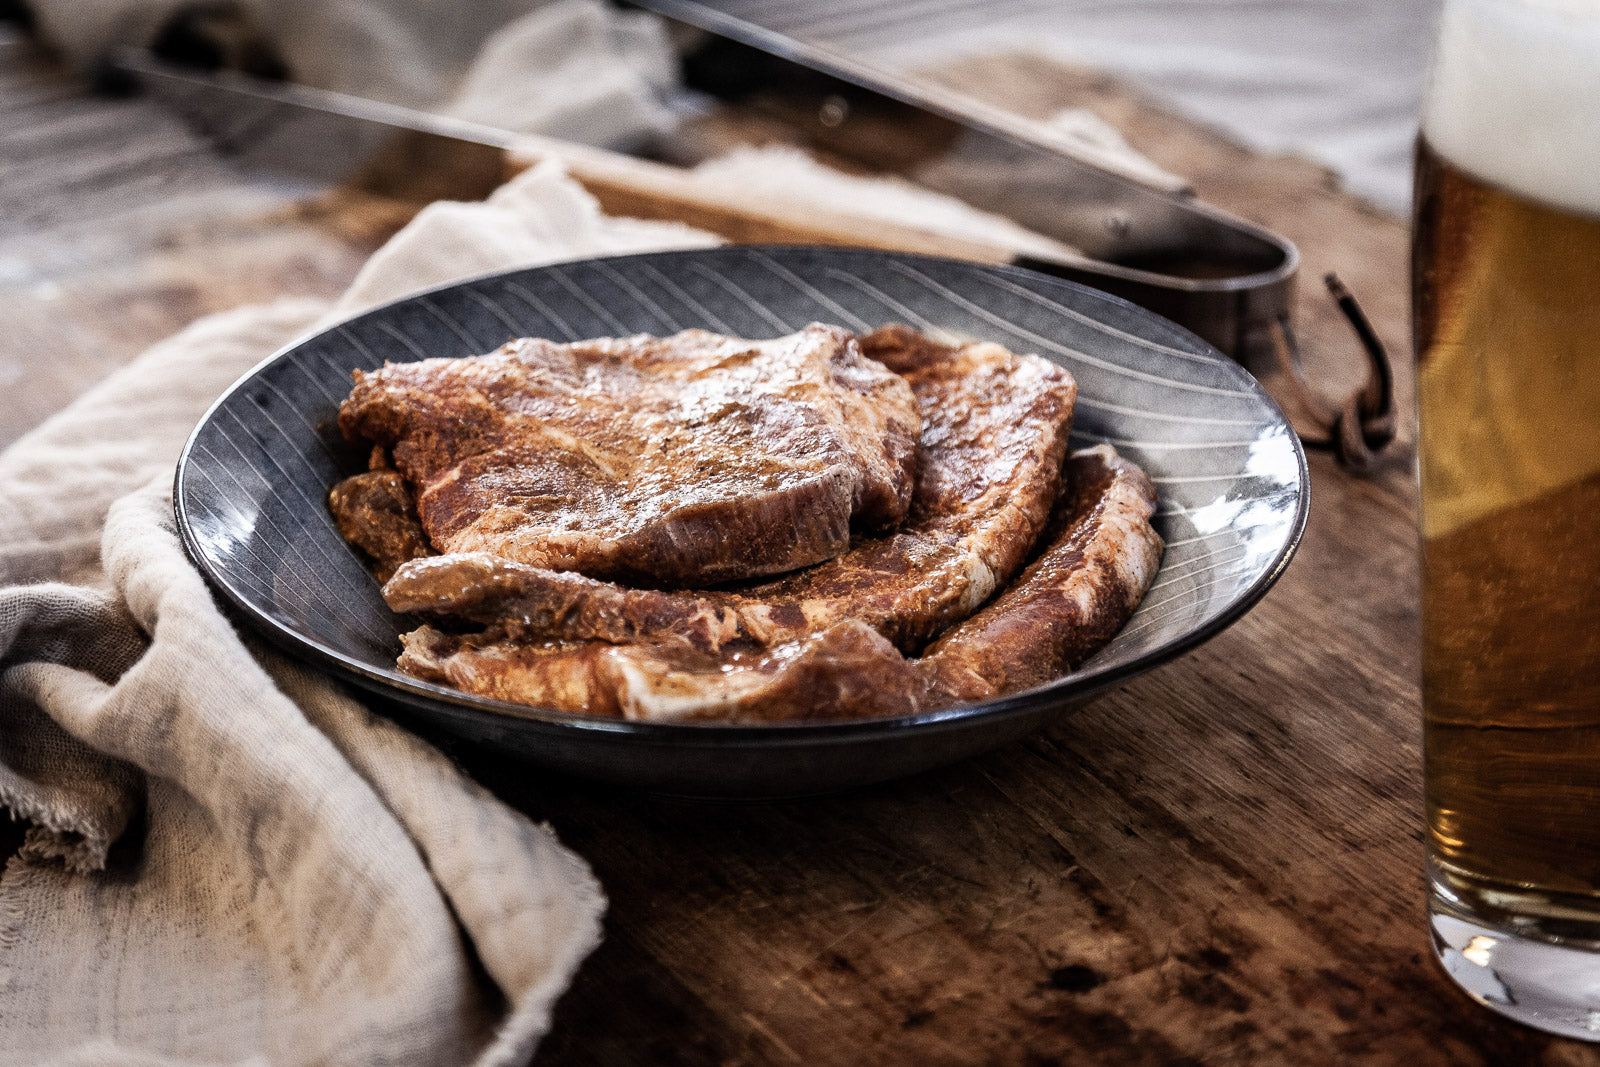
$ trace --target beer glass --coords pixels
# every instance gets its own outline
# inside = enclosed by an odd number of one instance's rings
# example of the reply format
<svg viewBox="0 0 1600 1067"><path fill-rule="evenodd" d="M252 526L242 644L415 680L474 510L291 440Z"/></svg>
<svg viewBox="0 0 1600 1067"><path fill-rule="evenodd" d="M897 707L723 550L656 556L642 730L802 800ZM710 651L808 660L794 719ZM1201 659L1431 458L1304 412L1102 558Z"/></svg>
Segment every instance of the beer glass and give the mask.
<svg viewBox="0 0 1600 1067"><path fill-rule="evenodd" d="M1600 485L1600 0L1445 0L1418 148L1412 276L1419 398L1423 560L1424 743L1430 922L1435 951L1450 976L1476 1000L1519 1021L1570 1036L1600 1041Z"/></svg>

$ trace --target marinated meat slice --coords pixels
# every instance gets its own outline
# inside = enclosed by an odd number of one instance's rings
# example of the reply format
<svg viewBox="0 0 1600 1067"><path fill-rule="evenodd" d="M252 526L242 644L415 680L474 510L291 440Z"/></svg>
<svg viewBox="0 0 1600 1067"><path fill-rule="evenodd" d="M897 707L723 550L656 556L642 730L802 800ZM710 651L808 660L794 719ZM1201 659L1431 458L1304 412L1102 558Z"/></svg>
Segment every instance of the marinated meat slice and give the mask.
<svg viewBox="0 0 1600 1067"><path fill-rule="evenodd" d="M492 628L477 634L453 635L427 625L402 636L403 651L397 662L399 669L418 677L470 693L512 702L611 717L620 715L615 688L599 675L601 659L617 647L601 643L527 643L508 639L503 631Z"/></svg>
<svg viewBox="0 0 1600 1067"><path fill-rule="evenodd" d="M895 533L859 539L847 554L811 568L735 592L677 593L635 589L481 557L447 556L402 567L384 590L394 609L505 623L528 636L622 642L682 639L703 650L768 645L825 629L847 618L865 622L911 653L944 629L971 614L1017 571L1044 527L1058 489L1077 386L1067 372L1038 357L1016 355L987 342L954 348L936 344L903 327L888 327L862 339L862 348L903 373L916 397L923 423L908 523Z"/></svg>
<svg viewBox="0 0 1600 1067"><path fill-rule="evenodd" d="M1159 566L1164 546L1149 522L1157 504L1154 489L1144 472L1106 445L1074 453L1067 466L1067 487L1052 519L1052 528L1060 530L1047 550L993 603L931 644L918 666L930 683L929 706L974 701L1038 686L1069 672L1107 642L1124 625L1143 598Z"/></svg>
<svg viewBox="0 0 1600 1067"><path fill-rule="evenodd" d="M483 551L537 566L651 585L694 586L781 573L835 557L848 548L851 525L870 530L899 523L910 505L920 418L907 382L865 357L849 332L815 323L798 333L769 341L749 341L692 330L661 339L642 336L563 344L524 338L483 357L432 359L355 374L355 387L339 413L344 435L391 449L394 464L416 488L419 520L435 548L444 552Z"/></svg>
<svg viewBox="0 0 1600 1067"><path fill-rule="evenodd" d="M1013 354L995 343L941 346L905 327L889 327L862 338L862 347L901 373L912 386L923 421L914 494L906 525L895 534L860 541L841 558L743 591L749 601L799 605L811 630L848 618L866 621L906 651L914 651L950 624L968 616L1017 572L1045 525L1058 490L1077 388L1069 372L1037 356Z"/></svg>
<svg viewBox="0 0 1600 1067"><path fill-rule="evenodd" d="M397 471L379 469L357 475L337 483L329 492L329 509L342 536L373 559L375 573L380 581L387 581L402 563L433 554L419 521L410 489Z"/></svg>
<svg viewBox="0 0 1600 1067"><path fill-rule="evenodd" d="M1070 484L1050 519L1053 539L1014 585L983 610L936 640L921 659L909 660L879 633L854 619L763 649L712 653L675 639L656 644L610 644L600 640L523 642L497 626L480 635L453 637L427 626L406 637L401 669L475 693L565 710L654 721L732 720L745 722L900 715L981 700L1045 683L1066 673L1104 644L1130 618L1157 571L1163 544L1148 522L1156 497L1145 473L1106 446L1074 453L1067 466Z"/></svg>
<svg viewBox="0 0 1600 1067"><path fill-rule="evenodd" d="M477 694L563 710L657 722L720 720L747 722L845 718L908 714L916 710L922 682L912 666L880 635L861 623L847 622L769 650L712 656L679 644L617 646L596 642L523 643L496 629L460 638L426 626L405 636L400 668L418 676Z"/></svg>
<svg viewBox="0 0 1600 1067"><path fill-rule="evenodd" d="M725 646L752 647L794 637L807 631L803 615L795 608L780 608L724 594L695 594L625 587L572 573L532 567L485 553L460 553L417 560L401 569L383 588L385 599L396 612L453 617L501 627L510 637L536 641L595 639L615 644L679 640L700 651L717 652Z"/></svg>
<svg viewBox="0 0 1600 1067"><path fill-rule="evenodd" d="M615 672L620 709L626 718L660 722L715 720L750 722L844 719L910 714L916 710L922 682L913 668L885 638L863 623L848 619L827 629L768 649L719 657L693 654L660 655L661 646L636 646L611 652L610 668Z"/></svg>

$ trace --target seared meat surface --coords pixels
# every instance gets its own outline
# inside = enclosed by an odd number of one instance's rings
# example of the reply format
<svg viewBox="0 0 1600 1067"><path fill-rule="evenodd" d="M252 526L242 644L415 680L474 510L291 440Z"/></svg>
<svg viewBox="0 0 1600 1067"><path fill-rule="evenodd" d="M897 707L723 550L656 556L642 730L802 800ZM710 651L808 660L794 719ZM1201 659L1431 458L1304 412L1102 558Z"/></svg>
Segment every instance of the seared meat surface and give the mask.
<svg viewBox="0 0 1600 1067"><path fill-rule="evenodd" d="M396 612L466 620L498 627L512 638L537 641L593 639L615 644L674 641L708 652L763 645L801 635L807 630L803 614L793 610L780 610L728 593L701 593L640 589L518 563L486 553L457 553L412 561L398 570L382 589L386 601Z"/></svg>
<svg viewBox="0 0 1600 1067"><path fill-rule="evenodd" d="M1158 569L1165 545L1149 523L1158 499L1146 473L1105 445L1072 454L1067 466L1066 487L1052 517L1050 546L996 599L976 615L947 632L927 649L919 665L932 690L925 699L933 706L972 701L1039 686L1075 668L1119 631L1140 603Z"/></svg>
<svg viewBox="0 0 1600 1067"><path fill-rule="evenodd" d="M1157 570L1163 545L1147 521L1156 506L1153 488L1142 471L1105 446L1076 453L1068 465L1070 485L1051 519L1053 539L1013 586L975 616L946 633L919 659L910 659L862 621L847 620L764 649L712 653L678 640L640 644L612 644L601 640L521 641L499 626L468 636L452 636L428 625L406 636L400 667L412 674L486 696L564 710L663 722L707 720L770 721L900 715L978 700L1043 684L1074 667L1108 640L1135 611Z"/></svg>
<svg viewBox="0 0 1600 1067"><path fill-rule="evenodd" d="M566 345L523 339L478 359L392 364L357 379L339 419L347 438L373 443L373 471L338 483L329 505L344 536L374 558L390 607L437 620L404 636L399 668L420 678L515 703L646 721L774 721L904 715L1035 687L1070 671L1111 638L1140 604L1164 550L1149 522L1157 501L1149 478L1107 445L1066 456L1077 384L1057 365L983 342L948 347L901 326L860 337L818 324L790 337L756 343L689 330L669 338L604 339Z"/></svg>
<svg viewBox="0 0 1600 1067"><path fill-rule="evenodd" d="M1043 528L1058 491L1077 386L1069 374L1039 357L1015 355L995 344L979 343L956 348L936 344L905 328L885 328L861 339L862 350L903 375L915 395L922 421L910 515L899 531L857 540L848 553L820 565L735 592L674 593L635 589L481 554L444 556L403 566L383 590L396 611L453 616L501 625L512 633L538 638L597 639L618 643L678 639L704 651L769 645L830 628L848 618L867 623L904 651L915 651L946 627L967 617L1016 573Z"/></svg>
<svg viewBox="0 0 1600 1067"><path fill-rule="evenodd" d="M400 668L419 677L482 695L538 706L654 722L729 721L749 722L852 718L914 713L925 685L914 666L876 632L860 622L845 621L828 629L767 649L712 655L678 643L617 645L600 642L532 642L511 638L498 628L460 637L426 626L406 635Z"/></svg>
<svg viewBox="0 0 1600 1067"><path fill-rule="evenodd" d="M355 374L355 388L340 410L344 435L389 449L395 466L417 490L417 514L434 548L444 552L485 552L528 564L652 585L697 586L786 572L838 556L849 547L851 530L894 526L910 506L920 417L907 381L864 356L854 337L840 328L817 325L772 341L749 341L690 330L666 338L636 337L563 344L525 338L476 358L423 360Z"/></svg>
<svg viewBox="0 0 1600 1067"><path fill-rule="evenodd" d="M341 481L329 491L329 507L341 535L374 559L374 572L380 581L388 581L400 565L414 559L432 555L432 550L418 519L411 491L400 474L394 470L376 469Z"/></svg>

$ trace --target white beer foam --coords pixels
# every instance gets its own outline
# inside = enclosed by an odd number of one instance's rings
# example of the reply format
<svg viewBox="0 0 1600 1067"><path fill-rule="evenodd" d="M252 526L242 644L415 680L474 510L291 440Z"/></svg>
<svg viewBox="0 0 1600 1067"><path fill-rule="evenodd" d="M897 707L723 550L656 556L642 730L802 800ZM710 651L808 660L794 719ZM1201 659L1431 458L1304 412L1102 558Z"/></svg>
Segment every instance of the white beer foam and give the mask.
<svg viewBox="0 0 1600 1067"><path fill-rule="evenodd" d="M1593 216L1600 216L1600 0L1446 0L1422 126L1427 141L1438 153L1475 176L1538 201Z"/></svg>

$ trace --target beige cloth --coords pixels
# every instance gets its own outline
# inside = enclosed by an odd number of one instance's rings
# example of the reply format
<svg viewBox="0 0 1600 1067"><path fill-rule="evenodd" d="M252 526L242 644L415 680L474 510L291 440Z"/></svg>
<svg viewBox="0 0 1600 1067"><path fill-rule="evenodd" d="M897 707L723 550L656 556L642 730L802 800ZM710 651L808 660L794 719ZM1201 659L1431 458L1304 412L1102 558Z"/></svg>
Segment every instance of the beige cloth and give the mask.
<svg viewBox="0 0 1600 1067"><path fill-rule="evenodd" d="M677 87L676 61L663 21L648 13L622 10L598 0L240 0L231 5L214 5L208 24L217 43L249 41L282 59L295 81L312 86L446 113L515 131L531 131L609 147L630 147L670 128L675 120L664 101ZM148 46L175 15L208 7L188 0L29 0L41 34L79 69L90 73L119 46Z"/></svg>
<svg viewBox="0 0 1600 1067"><path fill-rule="evenodd" d="M300 299L213 316L154 348L0 455L0 803L34 826L0 879L0 1063L523 1063L547 1028L552 1004L599 937L603 898L586 865L541 828L476 786L427 744L365 710L344 688L235 632L179 547L169 490L177 450L212 399L243 371L315 323L455 276L579 256L712 242L682 227L607 219L559 170L542 166L481 205L435 204L377 254L338 307Z"/></svg>

